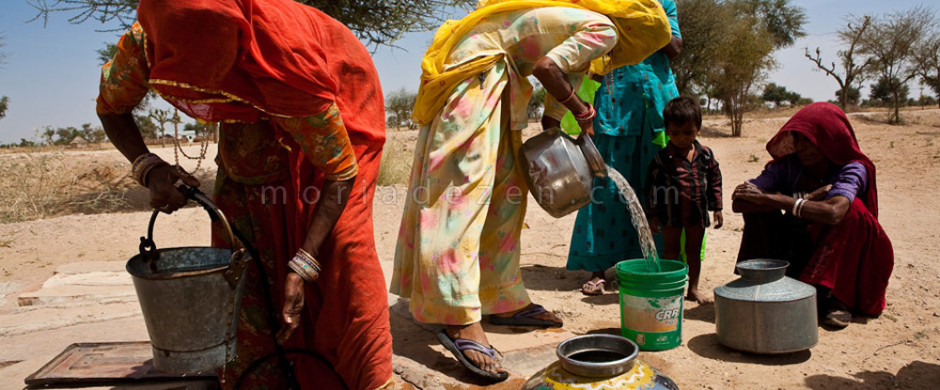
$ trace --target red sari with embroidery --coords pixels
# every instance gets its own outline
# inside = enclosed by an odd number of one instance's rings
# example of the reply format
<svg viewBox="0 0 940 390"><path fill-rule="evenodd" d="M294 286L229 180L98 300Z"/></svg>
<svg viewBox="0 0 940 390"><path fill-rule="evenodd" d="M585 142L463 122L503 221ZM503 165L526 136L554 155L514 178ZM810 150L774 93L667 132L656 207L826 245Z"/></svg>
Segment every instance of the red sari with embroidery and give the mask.
<svg viewBox="0 0 940 390"><path fill-rule="evenodd" d="M263 282L255 268L250 266L238 329L238 357L222 371L223 387L230 389L253 361L274 351L267 305L261 292L267 283L279 314L288 262L305 239L324 180L355 179L348 204L317 256L324 268L318 280L307 285L302 324L285 347L313 350L329 363L300 355L290 355L304 389L331 388L373 389L387 384L392 375L392 347L384 278L374 246L372 204L385 135L385 111L378 76L367 50L346 27L317 10L289 0L205 0L171 1L141 0L138 11L139 24L122 38L117 56L103 68L98 113L129 113L150 89L190 116L207 122L222 121L215 195L217 204L258 249L269 279ZM274 358L249 373L242 389L278 389L287 386ZM213 225L213 245L228 246L228 239Z"/></svg>
<svg viewBox="0 0 940 390"><path fill-rule="evenodd" d="M774 158L773 164L795 153L791 132L799 132L811 141L836 167L855 162L862 164L867 172L867 189L860 189L841 222L835 226L815 223L777 214L768 219L755 215L745 215L746 223L739 260L759 257L776 256L781 252L797 253L796 258L809 258L798 277L801 281L830 288L833 296L857 313L873 316L879 315L886 306L886 289L893 269L894 257L891 242L878 221L876 170L874 164L860 149L853 129L845 114L837 107L828 103L814 103L804 108L794 115L767 144L767 149ZM807 248L779 248L794 243ZM799 191L811 191L816 188L804 188Z"/></svg>

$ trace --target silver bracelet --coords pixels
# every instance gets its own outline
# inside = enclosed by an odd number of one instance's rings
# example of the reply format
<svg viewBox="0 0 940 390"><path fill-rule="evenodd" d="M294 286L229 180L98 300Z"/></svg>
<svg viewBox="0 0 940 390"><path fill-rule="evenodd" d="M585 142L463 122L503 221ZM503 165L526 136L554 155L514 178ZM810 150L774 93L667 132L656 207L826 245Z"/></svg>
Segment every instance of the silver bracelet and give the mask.
<svg viewBox="0 0 940 390"><path fill-rule="evenodd" d="M796 216L802 218L801 214L802 212L802 210L807 200L801 199L800 200L799 206L796 211Z"/></svg>
<svg viewBox="0 0 940 390"><path fill-rule="evenodd" d="M805 200L799 198L795 200L791 213L793 215L799 217L798 211L799 212L800 207Z"/></svg>

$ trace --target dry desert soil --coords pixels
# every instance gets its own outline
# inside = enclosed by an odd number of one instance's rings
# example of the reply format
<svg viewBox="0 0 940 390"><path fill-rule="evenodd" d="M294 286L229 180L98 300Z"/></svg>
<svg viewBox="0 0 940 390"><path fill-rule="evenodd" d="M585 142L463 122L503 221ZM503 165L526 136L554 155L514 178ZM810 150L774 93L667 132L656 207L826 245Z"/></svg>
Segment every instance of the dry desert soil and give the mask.
<svg viewBox="0 0 940 390"><path fill-rule="evenodd" d="M716 335L714 306L686 302L682 346L668 351L640 354L640 358L669 376L684 389L940 389L940 194L940 109L905 111L905 126L885 125L883 113L852 114L851 118L862 149L877 164L880 221L894 245L895 263L887 293L888 307L879 318L858 320L842 331L819 330L819 344L811 350L787 355L763 356L739 353L719 345ZM148 217L144 192L133 187L126 176L129 166L116 151L79 149L0 154L0 169L3 173L0 233L0 314L8 318L24 310L16 304L18 295L37 290L61 266L72 263L126 260L134 254ZM620 325L617 293L586 297L578 289L589 274L564 270L574 215L554 220L530 200L521 258L524 280L534 300L563 317L567 331L576 334L597 332L618 333ZM701 141L715 151L724 176L724 204L729 205L733 186L758 175L769 158L763 147L792 112L777 112L746 120L743 137L732 138L727 120L717 117L706 118ZM743 221L727 209L724 228L707 231L707 251L701 288L707 291L737 278L733 272ZM384 270L390 272L402 207L402 186L380 187L375 203L375 239ZM159 219L157 242L168 246L207 245L209 224L201 210L192 208ZM0 388L21 389L24 369L21 362L35 357L27 338L0 335ZM51 190L30 184L30 191L72 199L68 206L45 206L16 195L29 181L10 172L38 172L49 176ZM389 130L388 156L406 170L416 132ZM205 189L212 189L214 144L199 174ZM78 342L83 335L59 328L60 339ZM131 189L117 200L97 192L104 186L113 193ZM437 345L433 332L409 341ZM173 148L154 148L172 162ZM38 162L48 165L37 171L27 166ZM125 331L141 335L140 324ZM441 354L441 359L454 361L449 355Z"/></svg>

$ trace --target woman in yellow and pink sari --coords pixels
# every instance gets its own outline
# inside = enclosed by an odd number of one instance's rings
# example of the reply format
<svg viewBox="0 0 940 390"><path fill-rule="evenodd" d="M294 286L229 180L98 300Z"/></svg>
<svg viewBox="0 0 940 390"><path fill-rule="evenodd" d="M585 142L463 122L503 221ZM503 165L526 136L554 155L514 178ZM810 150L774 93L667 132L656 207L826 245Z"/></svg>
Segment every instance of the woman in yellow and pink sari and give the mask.
<svg viewBox="0 0 940 390"><path fill-rule="evenodd" d="M526 77L533 74L549 92L541 125L553 128L568 110L572 111L584 130L589 133L596 110L574 94L586 72L600 73L630 63L638 62L670 41L668 19L656 0L494 0L481 2L476 12L459 21L450 21L439 29L423 61L423 75L413 119L421 126L395 259L391 291L410 299L410 309L417 321L445 325L438 338L470 372L494 381L507 379L508 373L500 367L480 323L485 314L493 324L548 327L562 325L562 319L529 300L519 269L520 237L526 205L527 189L519 162L522 129L527 126L526 106L533 90Z"/></svg>

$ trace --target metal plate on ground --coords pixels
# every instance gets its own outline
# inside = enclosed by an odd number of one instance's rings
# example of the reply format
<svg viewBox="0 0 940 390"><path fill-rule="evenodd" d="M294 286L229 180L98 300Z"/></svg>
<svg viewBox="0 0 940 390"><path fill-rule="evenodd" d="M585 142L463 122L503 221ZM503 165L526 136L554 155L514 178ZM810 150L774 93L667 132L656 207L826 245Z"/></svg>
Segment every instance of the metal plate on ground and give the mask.
<svg viewBox="0 0 940 390"><path fill-rule="evenodd" d="M163 373L152 366L152 351L150 342L77 343L71 345L36 372L25 379L28 388L72 387L141 384L159 382L200 382L217 383L217 378L215 373L185 376ZM206 388L215 388L213 385Z"/></svg>

